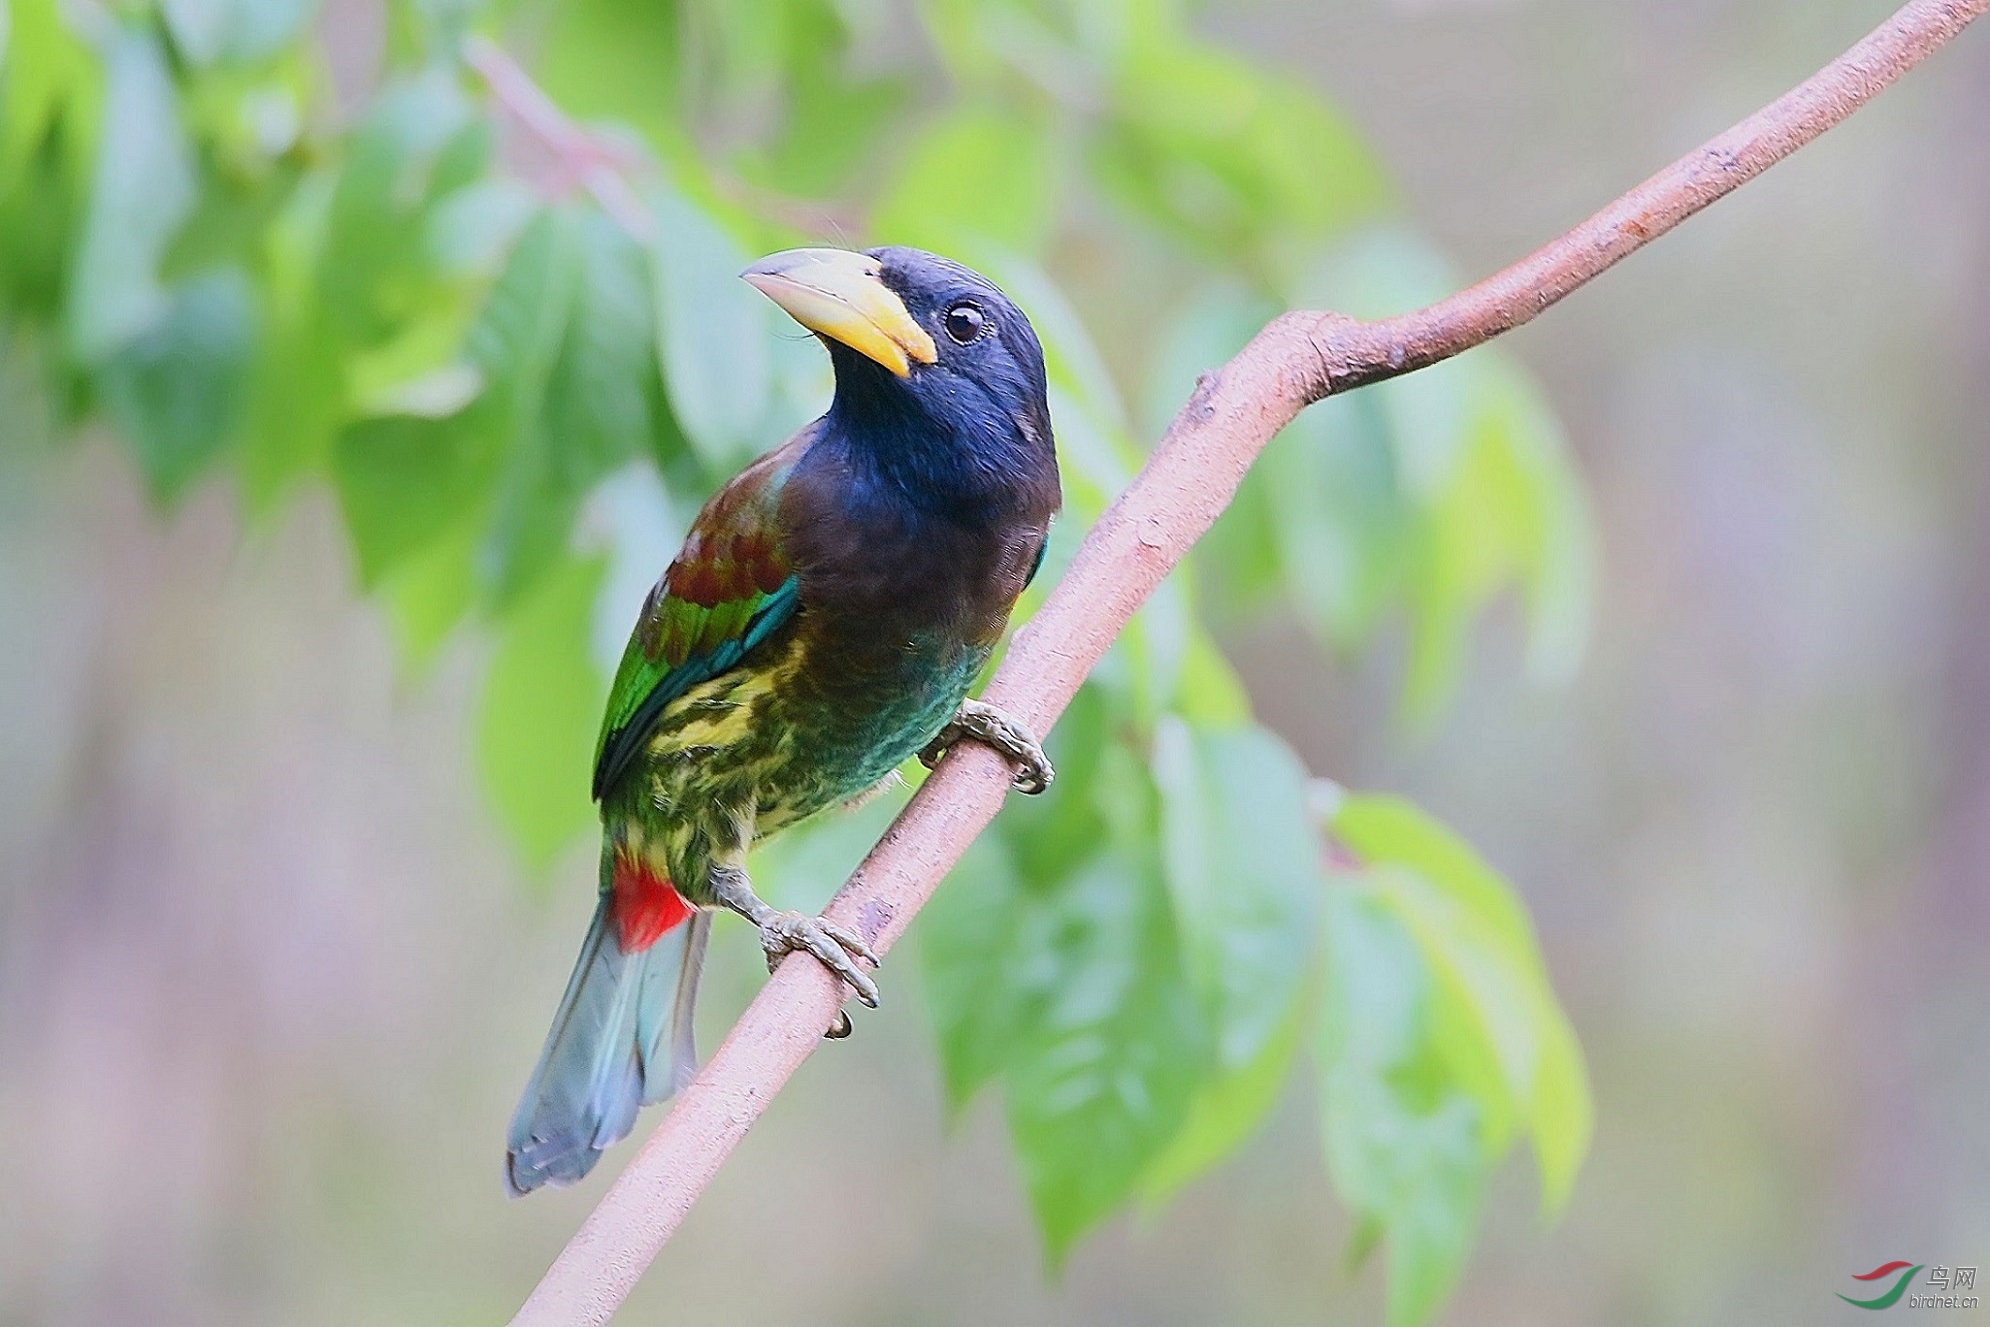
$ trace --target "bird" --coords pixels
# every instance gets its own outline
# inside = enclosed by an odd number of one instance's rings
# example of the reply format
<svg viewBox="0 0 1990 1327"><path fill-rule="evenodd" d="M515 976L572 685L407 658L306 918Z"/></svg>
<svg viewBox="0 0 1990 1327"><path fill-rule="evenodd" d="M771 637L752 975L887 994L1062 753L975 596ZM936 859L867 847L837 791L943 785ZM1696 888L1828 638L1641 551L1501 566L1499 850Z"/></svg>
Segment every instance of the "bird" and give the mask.
<svg viewBox="0 0 1990 1327"><path fill-rule="evenodd" d="M696 1071L692 1026L696 987L714 915L731 910L755 926L771 972L790 951L813 954L867 1006L877 1006L876 955L861 936L824 918L772 908L754 893L745 860L753 843L827 809L861 799L916 754L930 766L958 741L986 742L1010 760L1017 790L1043 792L1055 771L1027 726L967 693L1001 638L1018 597L1038 573L1061 494L1042 347L1026 315L983 275L931 252L896 246L863 251L812 247L773 254L740 274L825 345L835 378L827 412L738 473L709 499L642 607L610 689L591 780L602 823L598 902L578 959L508 1132L505 1182L511 1195L577 1182L632 1128L641 1106L672 1097ZM848 1034L842 1013L828 1035Z"/></svg>

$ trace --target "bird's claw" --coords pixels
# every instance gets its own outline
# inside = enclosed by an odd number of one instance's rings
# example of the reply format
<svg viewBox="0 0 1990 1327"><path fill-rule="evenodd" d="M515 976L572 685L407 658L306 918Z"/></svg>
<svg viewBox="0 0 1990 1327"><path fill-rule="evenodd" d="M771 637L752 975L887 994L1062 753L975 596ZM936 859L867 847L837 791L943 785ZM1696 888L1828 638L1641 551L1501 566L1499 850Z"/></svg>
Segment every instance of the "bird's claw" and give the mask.
<svg viewBox="0 0 1990 1327"><path fill-rule="evenodd" d="M811 954L843 980L866 1006L876 1008L880 1000L877 984L857 966L855 959L862 959L874 969L881 965L878 956L860 936L840 925L796 911L774 912L759 924L760 937L771 973L788 953L801 949Z"/></svg>
<svg viewBox="0 0 1990 1327"><path fill-rule="evenodd" d="M1054 779L1054 768L1038 740L1028 727L996 707L972 699L964 701L958 713L918 755L927 768L932 769L950 747L964 739L980 741L992 747L1013 764L1012 785L1017 791L1031 795L1043 793Z"/></svg>

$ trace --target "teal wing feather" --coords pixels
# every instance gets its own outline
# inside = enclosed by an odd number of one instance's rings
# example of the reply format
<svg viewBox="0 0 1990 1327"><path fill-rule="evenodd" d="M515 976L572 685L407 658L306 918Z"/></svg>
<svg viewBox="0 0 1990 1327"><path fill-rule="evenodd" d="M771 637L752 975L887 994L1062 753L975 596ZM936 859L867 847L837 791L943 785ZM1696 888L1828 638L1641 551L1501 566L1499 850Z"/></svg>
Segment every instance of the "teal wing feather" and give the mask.
<svg viewBox="0 0 1990 1327"><path fill-rule="evenodd" d="M596 754L592 794L597 800L618 781L642 749L653 724L669 703L691 688L736 667L747 654L792 618L799 604L799 580L780 539L779 493L804 444L800 439L757 460L713 496L700 513L678 555L647 599L614 679Z"/></svg>

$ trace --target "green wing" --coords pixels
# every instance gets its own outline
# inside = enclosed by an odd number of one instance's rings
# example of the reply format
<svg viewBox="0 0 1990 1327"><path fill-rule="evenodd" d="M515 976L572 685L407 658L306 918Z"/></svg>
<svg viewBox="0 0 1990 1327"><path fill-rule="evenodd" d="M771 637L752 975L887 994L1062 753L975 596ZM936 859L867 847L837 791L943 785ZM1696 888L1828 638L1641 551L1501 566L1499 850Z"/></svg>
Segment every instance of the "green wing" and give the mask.
<svg viewBox="0 0 1990 1327"><path fill-rule="evenodd" d="M799 581L779 539L778 493L800 454L802 438L755 461L719 491L701 511L680 551L647 600L615 676L597 748L592 791L597 801L614 785L642 749L654 722L670 702L692 687L736 667L748 653L793 617L799 602Z"/></svg>

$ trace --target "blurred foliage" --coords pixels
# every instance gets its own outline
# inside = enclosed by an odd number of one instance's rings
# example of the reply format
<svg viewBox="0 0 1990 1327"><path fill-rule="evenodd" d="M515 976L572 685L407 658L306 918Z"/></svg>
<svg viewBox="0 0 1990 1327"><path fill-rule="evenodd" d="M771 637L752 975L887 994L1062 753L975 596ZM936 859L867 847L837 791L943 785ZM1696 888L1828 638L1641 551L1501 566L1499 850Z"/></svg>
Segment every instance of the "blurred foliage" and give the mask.
<svg viewBox="0 0 1990 1327"><path fill-rule="evenodd" d="M1068 502L1037 597L1140 461L1128 395L1149 433L1277 308L1310 302L1361 314L1399 311L1453 288L1441 260L1392 217L1386 176L1347 121L1299 82L1214 48L1166 0L924 0L914 31L883 1L407 0L341 6L385 19L377 68L328 49L310 0L168 0L85 5L9 0L0 39L0 349L37 372L57 426L108 420L160 502L226 473L254 518L271 519L302 484L329 484L342 509L361 584L383 606L415 668L472 620L494 641L476 723L481 775L500 818L538 874L591 823L586 768L605 677L639 596L702 495L823 407L827 365L733 275L754 254L826 236L921 244L982 267L1030 311L1047 347ZM1247 1139L1278 1098L1311 1033L1328 1171L1360 1221L1355 1256L1387 1243L1392 1324L1427 1320L1467 1257L1487 1174L1519 1136L1532 1140L1547 1208L1564 1201L1588 1141L1589 1102L1580 1056L1513 892L1463 845L1404 803L1322 791L1251 711L1207 624L1292 613L1330 649L1355 649L1394 619L1407 628L1405 714L1426 720L1444 704L1479 609L1513 587L1529 611L1529 668L1550 679L1574 666L1584 637L1591 540L1553 414L1517 366L1485 352L1309 410L1273 445L1195 561L1143 610L1050 738L1061 776L1052 796L1010 808L937 898L920 928L947 1095L956 1108L998 1082L1051 1260L1130 1199L1160 1203ZM1145 289L1126 298L1167 325L1134 355L1103 356L1072 301L1089 261L1138 254ZM553 104L594 124L577 134L489 88L465 53L492 39L523 49ZM801 869L810 854L791 840L761 863L772 874Z"/></svg>

